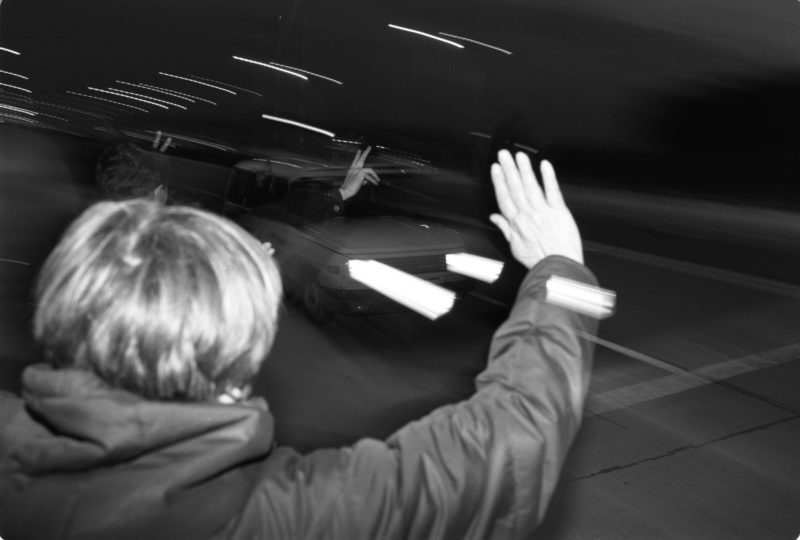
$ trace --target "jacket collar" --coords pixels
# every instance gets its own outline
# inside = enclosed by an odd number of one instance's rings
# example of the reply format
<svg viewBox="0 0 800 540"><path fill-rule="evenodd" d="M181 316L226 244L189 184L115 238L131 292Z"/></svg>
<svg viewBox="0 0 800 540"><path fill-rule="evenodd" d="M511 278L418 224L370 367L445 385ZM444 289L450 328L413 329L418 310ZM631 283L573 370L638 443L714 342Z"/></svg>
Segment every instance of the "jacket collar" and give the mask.
<svg viewBox="0 0 800 540"><path fill-rule="evenodd" d="M208 463L208 468L222 470L244 460L250 460L267 454L273 446L274 422L263 399L257 398L237 405L224 405L212 403L150 401L129 392L113 388L89 371L75 369L55 369L47 365L28 366L23 375L23 392L27 413L16 419L4 434L7 455L11 454L27 474L83 469L133 459L140 455L171 447L215 457L215 463Z"/></svg>

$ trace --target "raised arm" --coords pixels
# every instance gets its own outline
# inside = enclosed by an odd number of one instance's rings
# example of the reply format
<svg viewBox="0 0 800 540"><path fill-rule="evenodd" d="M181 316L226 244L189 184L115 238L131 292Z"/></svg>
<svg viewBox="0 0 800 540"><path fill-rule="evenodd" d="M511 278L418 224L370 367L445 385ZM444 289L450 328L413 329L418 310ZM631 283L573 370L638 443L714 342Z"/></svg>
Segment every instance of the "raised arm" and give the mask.
<svg viewBox="0 0 800 540"><path fill-rule="evenodd" d="M236 537L386 539L477 538L528 538L542 518L555 487L565 455L579 427L594 347L580 335L597 331L595 320L544 302L545 283L552 274L595 285L595 278L582 263L580 238L549 164L543 165L544 191L539 185L526 157L501 152L492 173L501 213L491 218L508 238L515 256L529 268L509 316L493 336L487 368L476 378L476 393L467 401L439 408L421 420L409 424L384 441L365 439L349 448L317 451L304 457L289 449L279 448L263 467L261 480L242 516L225 531Z"/></svg>

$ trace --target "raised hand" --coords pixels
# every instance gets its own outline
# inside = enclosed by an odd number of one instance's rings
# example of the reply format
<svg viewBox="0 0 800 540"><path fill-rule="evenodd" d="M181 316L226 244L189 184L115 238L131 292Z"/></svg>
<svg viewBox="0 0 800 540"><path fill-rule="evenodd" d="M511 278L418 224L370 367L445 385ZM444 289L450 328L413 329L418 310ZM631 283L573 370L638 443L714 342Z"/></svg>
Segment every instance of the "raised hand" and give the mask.
<svg viewBox="0 0 800 540"><path fill-rule="evenodd" d="M362 151L358 151L354 159L342 184L339 189L344 201L356 195L363 185L368 182L374 185L378 185L380 181L379 176L375 173L373 169L363 167L366 159L372 148L368 147Z"/></svg>
<svg viewBox="0 0 800 540"><path fill-rule="evenodd" d="M544 187L544 191L540 186L527 155L520 152L516 154L516 161L506 149L498 152L498 162L491 166L491 176L501 214L491 214L490 219L502 232L510 245L513 256L527 268L531 268L542 259L550 255L563 255L583 264L582 241L575 221L565 204L552 165L547 161L542 161L540 168Z"/></svg>

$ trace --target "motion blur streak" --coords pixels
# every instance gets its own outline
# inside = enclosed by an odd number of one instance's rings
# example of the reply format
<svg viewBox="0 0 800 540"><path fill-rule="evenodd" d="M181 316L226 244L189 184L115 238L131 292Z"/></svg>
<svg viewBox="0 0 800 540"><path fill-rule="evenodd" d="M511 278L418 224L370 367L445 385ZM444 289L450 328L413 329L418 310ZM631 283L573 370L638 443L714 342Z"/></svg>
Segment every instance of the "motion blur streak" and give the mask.
<svg viewBox="0 0 800 540"><path fill-rule="evenodd" d="M118 89L117 88L109 87L109 90L119 92L126 95L130 95L142 98L148 100L163 104L169 106L173 106L184 110L188 110L185 106L164 100L145 95L127 91Z"/></svg>
<svg viewBox="0 0 800 540"><path fill-rule="evenodd" d="M131 105L118 102L111 100L106 99L95 96L85 94L71 91L67 91L68 94L89 98L113 104L138 110L147 113L151 112L142 108Z"/></svg>
<svg viewBox="0 0 800 540"><path fill-rule="evenodd" d="M123 93L117 91L107 90L100 89L92 87L86 87L90 90L94 91L113 95L136 101L145 103L168 110L167 106L148 100L139 98Z"/></svg>
<svg viewBox="0 0 800 540"><path fill-rule="evenodd" d="M142 83L140 86L149 89L155 90L162 91L170 95L174 95L178 97L190 98L196 100L208 103L216 106L218 104L216 102L200 97L190 94L179 92L174 90L152 85Z"/></svg>
<svg viewBox="0 0 800 540"><path fill-rule="evenodd" d="M313 72L292 66L285 65L274 62L270 62L271 65L281 67L299 72L307 74L333 82L342 86L342 82L332 78Z"/></svg>
<svg viewBox="0 0 800 540"><path fill-rule="evenodd" d="M0 73L24 79L28 79L30 78L20 74L19 74L3 70L0 70Z"/></svg>
<svg viewBox="0 0 800 540"><path fill-rule="evenodd" d="M10 53L16 55L20 55L21 53L17 51L8 48L2 47L0 47L0 52L5 52Z"/></svg>
<svg viewBox="0 0 800 540"><path fill-rule="evenodd" d="M352 278L372 288L382 294L432 320L437 319L452 309L455 299L455 293L449 290L387 265L373 260L349 260L348 267Z"/></svg>
<svg viewBox="0 0 800 540"><path fill-rule="evenodd" d="M511 51L479 41L453 34L443 32L439 32L440 35L462 40L495 50L503 53L509 55L513 54Z"/></svg>
<svg viewBox="0 0 800 540"><path fill-rule="evenodd" d="M233 95L237 95L237 93L231 90L200 81L196 80L192 78L180 76L163 72L159 72L160 75L169 77L190 82L219 90Z"/></svg>
<svg viewBox="0 0 800 540"><path fill-rule="evenodd" d="M0 85L18 90L24 91L24 92L28 93L32 93L32 91L31 90L20 87L17 86L4 83L0 83Z"/></svg>
<svg viewBox="0 0 800 540"><path fill-rule="evenodd" d="M307 81L309 79L306 76L291 70L280 67L267 63L257 61L237 56L231 57L240 61L257 65L278 71L288 74Z"/></svg>
<svg viewBox="0 0 800 540"><path fill-rule="evenodd" d="M194 78L221 85L227 87L231 88L255 95L259 97L263 97L263 94L255 91L227 83L208 78L195 75L190 75Z"/></svg>
<svg viewBox="0 0 800 540"><path fill-rule="evenodd" d="M279 117L269 115L265 114L262 114L262 118L269 120L294 126L298 127L319 133L325 135L329 137L334 137L335 133L320 128L299 122Z"/></svg>
<svg viewBox="0 0 800 540"><path fill-rule="evenodd" d="M196 100L186 97L170 93L166 91L152 88L148 88L141 84L132 83L124 81L117 80L116 83L134 87L136 88L145 89L153 91L174 97L180 99L184 100L191 103L196 103Z"/></svg>
<svg viewBox="0 0 800 540"><path fill-rule="evenodd" d="M448 44L455 47L463 49L464 46L458 43L424 32L392 24L388 24L389 27L395 29L407 32L416 34Z"/></svg>

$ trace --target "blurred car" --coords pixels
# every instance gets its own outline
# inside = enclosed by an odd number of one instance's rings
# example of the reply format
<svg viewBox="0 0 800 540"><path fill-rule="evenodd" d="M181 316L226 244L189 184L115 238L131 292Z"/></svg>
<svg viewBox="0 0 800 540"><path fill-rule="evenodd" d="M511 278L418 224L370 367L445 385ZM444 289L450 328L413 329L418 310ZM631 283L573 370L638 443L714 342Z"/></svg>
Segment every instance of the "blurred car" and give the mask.
<svg viewBox="0 0 800 540"><path fill-rule="evenodd" d="M347 264L351 260L375 260L460 293L472 286L471 279L447 271L446 254L464 252L465 245L458 232L442 224L403 213L397 207L382 204L378 193L410 173L405 166L373 167L382 179L379 186L368 185L347 202L344 215L314 220L303 219L292 203L296 190L321 191L335 189L344 179L348 168L316 163L299 164L290 160L244 160L235 165L227 185L225 211L262 242L271 242L280 265L287 295L300 301L312 318L320 322L326 321L336 313L372 313L405 310L402 306L351 278Z"/></svg>

